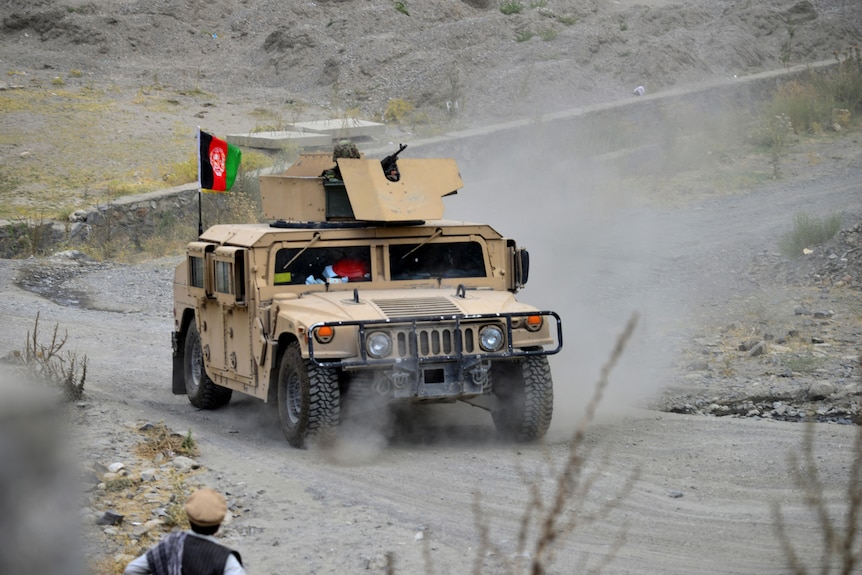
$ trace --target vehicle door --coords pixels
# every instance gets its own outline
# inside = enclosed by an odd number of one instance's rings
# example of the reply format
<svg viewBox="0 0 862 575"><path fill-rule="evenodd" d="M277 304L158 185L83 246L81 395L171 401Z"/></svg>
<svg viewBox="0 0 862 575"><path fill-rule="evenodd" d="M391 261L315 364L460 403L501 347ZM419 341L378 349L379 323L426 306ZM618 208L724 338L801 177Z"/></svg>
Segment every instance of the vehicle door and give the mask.
<svg viewBox="0 0 862 575"><path fill-rule="evenodd" d="M256 371L252 357L252 338L251 319L249 309L249 294L248 253L245 248L222 246L216 248L212 255L213 293L219 305L207 307L206 317L201 317L212 331L206 339L211 351L210 364L220 376L245 385L256 386Z"/></svg>

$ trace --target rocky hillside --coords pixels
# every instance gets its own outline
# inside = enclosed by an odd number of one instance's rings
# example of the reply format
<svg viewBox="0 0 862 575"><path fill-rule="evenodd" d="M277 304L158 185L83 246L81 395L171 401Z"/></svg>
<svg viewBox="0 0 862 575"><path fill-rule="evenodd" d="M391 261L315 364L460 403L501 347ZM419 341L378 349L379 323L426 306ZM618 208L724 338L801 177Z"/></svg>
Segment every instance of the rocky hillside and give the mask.
<svg viewBox="0 0 862 575"><path fill-rule="evenodd" d="M186 90L202 90L228 101L246 98L306 115L315 111L357 111L365 117L383 116L390 99L402 99L415 107L414 121L435 121L458 113L459 123L473 124L627 97L641 84L648 93L703 80L739 75L824 59L862 38L862 3L844 0L714 0L528 0L503 2L494 0L303 0L287 3L277 0L188 0L6 0L0 4L0 52L8 83L28 85L77 74L90 85L145 86L160 83ZM521 10L505 15L503 7Z"/></svg>

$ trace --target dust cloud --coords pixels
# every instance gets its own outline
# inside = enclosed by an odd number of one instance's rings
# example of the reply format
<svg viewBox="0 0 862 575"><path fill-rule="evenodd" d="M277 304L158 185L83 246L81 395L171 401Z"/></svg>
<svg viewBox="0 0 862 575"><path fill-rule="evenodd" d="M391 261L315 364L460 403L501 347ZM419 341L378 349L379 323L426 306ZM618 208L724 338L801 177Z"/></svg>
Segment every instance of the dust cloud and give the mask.
<svg viewBox="0 0 862 575"><path fill-rule="evenodd" d="M581 419L600 373L628 319L637 312L639 323L618 366L611 374L599 412L600 418L617 417L633 408L641 407L664 386L666 368L673 357L673 342L670 336L683 324L688 307L695 298L675 275L676 261L696 231L671 213L644 205L630 186L638 180L626 174L626 156L589 155L590 144L573 135L568 144L544 140L550 127L538 125L494 141L494 153L460 168L465 185L458 195L446 199L447 217L491 224L498 231L529 250L531 261L529 284L518 295L518 300L560 313L564 330L564 349L550 359L554 378L555 412L549 440L568 437ZM645 146L638 150L666 162L670 160L657 146ZM667 136L655 133L650 137L658 142L669 141ZM602 131L601 125L583 136L593 137ZM674 132L683 129L677 122Z"/></svg>

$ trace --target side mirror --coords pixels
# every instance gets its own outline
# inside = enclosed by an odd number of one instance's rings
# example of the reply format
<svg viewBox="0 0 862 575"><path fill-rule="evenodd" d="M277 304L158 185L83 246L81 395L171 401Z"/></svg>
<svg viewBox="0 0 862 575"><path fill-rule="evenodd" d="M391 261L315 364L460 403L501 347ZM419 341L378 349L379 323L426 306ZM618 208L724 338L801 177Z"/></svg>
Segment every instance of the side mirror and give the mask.
<svg viewBox="0 0 862 575"><path fill-rule="evenodd" d="M524 249L518 249L515 253L514 264L515 262L515 283L518 288L525 286L528 280L529 274L529 253Z"/></svg>

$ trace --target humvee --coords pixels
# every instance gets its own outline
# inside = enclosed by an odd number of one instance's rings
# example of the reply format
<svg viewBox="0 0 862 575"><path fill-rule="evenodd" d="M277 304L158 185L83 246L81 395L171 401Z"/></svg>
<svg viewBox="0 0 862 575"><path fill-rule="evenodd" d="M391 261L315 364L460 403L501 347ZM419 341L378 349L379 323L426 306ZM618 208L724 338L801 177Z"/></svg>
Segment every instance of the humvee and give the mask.
<svg viewBox="0 0 862 575"><path fill-rule="evenodd" d="M305 153L282 174L261 176L260 187L264 217L271 223L212 226L187 246L187 257L175 270L172 390L203 410L227 405L234 390L277 405L281 428L290 445L301 448L309 441L332 441L345 413L372 418L401 404L466 402L490 412L499 435L526 442L545 435L553 412L553 384L547 357L563 347L560 315L519 302L514 295L528 282L529 254L488 225L443 219L443 198L464 187L455 159L438 158L382 160Z"/></svg>

